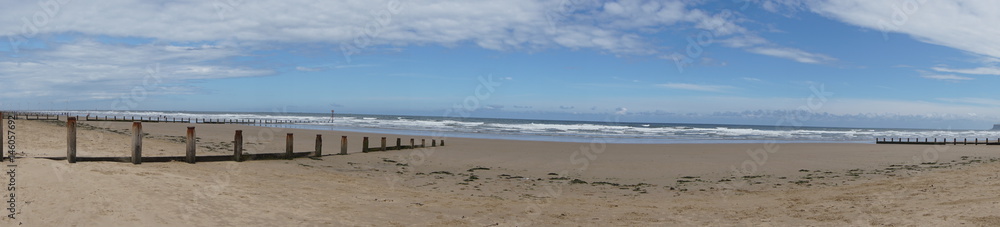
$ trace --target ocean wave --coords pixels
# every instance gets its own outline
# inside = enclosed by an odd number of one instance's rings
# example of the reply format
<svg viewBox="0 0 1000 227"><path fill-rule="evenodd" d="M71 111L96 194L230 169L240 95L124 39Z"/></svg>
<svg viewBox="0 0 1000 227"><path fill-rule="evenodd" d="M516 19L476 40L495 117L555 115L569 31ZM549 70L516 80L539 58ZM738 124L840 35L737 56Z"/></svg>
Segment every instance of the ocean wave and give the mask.
<svg viewBox="0 0 1000 227"><path fill-rule="evenodd" d="M399 116L382 116L351 114L338 115L331 120L330 115L320 114L265 113L223 113L201 112L139 111L47 111L53 114L87 115L94 116L121 116L237 120L277 120L306 122L301 124L332 129L345 128L363 128L485 134L550 136L629 138L693 140L775 140L798 141L872 141L876 138L931 138L947 139L958 138L1000 138L1000 131L960 130L919 130L843 128L839 129L802 127L798 128L784 128L760 126L740 126L736 125L718 126L710 126L676 125L644 123L624 124L593 122L576 122L504 119L462 119L435 117Z"/></svg>

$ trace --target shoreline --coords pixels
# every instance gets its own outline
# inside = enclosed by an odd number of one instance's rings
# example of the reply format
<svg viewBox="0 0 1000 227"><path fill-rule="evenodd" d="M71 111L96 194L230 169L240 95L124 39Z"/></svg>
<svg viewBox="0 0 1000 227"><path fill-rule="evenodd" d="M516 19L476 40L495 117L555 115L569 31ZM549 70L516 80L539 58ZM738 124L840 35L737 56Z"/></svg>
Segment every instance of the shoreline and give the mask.
<svg viewBox="0 0 1000 227"><path fill-rule="evenodd" d="M1000 158L1000 154L992 154L986 146L958 145L937 146L834 143L731 143L709 144L628 144L604 143L599 139L592 143L436 137L432 135L417 136L355 132L223 124L144 123L144 131L154 144L152 151L144 151L144 156L183 156L182 132L189 126L196 127L199 143L199 155L232 155L231 136L235 130L243 130L245 141L244 154L284 153L284 133L295 134L295 152L313 151L315 134L324 136L324 154L339 154L340 136L348 136L348 156L333 156L324 158L340 158L361 153L361 137L369 136L369 147L378 147L380 137L387 137L387 146L394 146L395 138L401 138L403 145L408 145L409 139L414 138L418 147L422 138L428 147L421 149L366 153L383 158L393 157L395 162L428 162L424 166L442 165L452 172L462 170L453 167L473 168L501 163L502 167L523 169L517 175L530 175L535 179L548 178L553 172L562 177L619 184L652 184L678 187L713 188L712 183L729 182L733 180L769 177L768 184L781 186L796 182L803 184L838 185L855 181L897 176L892 171L910 165L910 169L941 168L968 164L969 160L987 161ZM840 182L810 179L805 183L793 180L818 172L828 175L836 173L833 177L863 175L855 173L862 169L871 172L867 178L854 178ZM82 122L87 125L100 124L108 131L115 133L127 132L132 124L125 122ZM927 151L935 151L938 160L914 163L912 158L924 156ZM447 139L447 147L430 147L432 140ZM89 156L86 147L79 147L78 157ZM750 188L757 189L764 181L750 181ZM119 147L127 148L128 141L119 141ZM61 155L57 152L40 152L57 157ZM118 153L122 157L126 157L124 148ZM629 165L628 169L621 169L621 165ZM934 162L942 165L923 164Z"/></svg>
<svg viewBox="0 0 1000 227"><path fill-rule="evenodd" d="M877 138L969 138L1000 138L1000 132L976 130L944 130L918 129L814 127L810 126L794 127L747 125L716 125L706 124L693 128L682 124L660 123L623 123L543 120L536 122L532 120L512 119L474 118L479 120L467 121L438 117L422 117L408 116L416 119L386 117L390 115L344 117L334 122L324 116L274 115L255 113L239 113L208 115L191 114L169 115L160 112L146 113L123 112L114 116L119 117L141 117L147 119L173 121L202 120L214 122L231 121L241 121L248 125L261 125L271 127L310 129L388 134L412 135L416 136L434 133L446 133L449 137L564 142L588 142L589 138L601 138L609 143L670 144L757 143L874 143Z"/></svg>

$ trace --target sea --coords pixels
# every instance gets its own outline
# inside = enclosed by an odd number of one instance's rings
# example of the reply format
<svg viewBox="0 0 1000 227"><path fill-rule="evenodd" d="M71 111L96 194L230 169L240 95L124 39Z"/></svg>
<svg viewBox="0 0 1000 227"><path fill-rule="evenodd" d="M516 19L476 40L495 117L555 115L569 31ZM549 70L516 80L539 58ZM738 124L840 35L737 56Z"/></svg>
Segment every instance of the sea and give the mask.
<svg viewBox="0 0 1000 227"><path fill-rule="evenodd" d="M53 114L65 114L81 116L101 117L105 116L189 118L195 119L296 121L301 123L266 124L262 126L273 127L396 134L402 135L522 140L537 141L622 143L655 144L702 143L874 143L877 138L928 138L949 139L956 138L960 141L964 138L1000 138L1000 131L979 130L868 128L824 127L784 125L753 125L619 122L614 120L602 121L577 121L458 117L417 116L360 114L301 113L245 112L146 111L32 111Z"/></svg>

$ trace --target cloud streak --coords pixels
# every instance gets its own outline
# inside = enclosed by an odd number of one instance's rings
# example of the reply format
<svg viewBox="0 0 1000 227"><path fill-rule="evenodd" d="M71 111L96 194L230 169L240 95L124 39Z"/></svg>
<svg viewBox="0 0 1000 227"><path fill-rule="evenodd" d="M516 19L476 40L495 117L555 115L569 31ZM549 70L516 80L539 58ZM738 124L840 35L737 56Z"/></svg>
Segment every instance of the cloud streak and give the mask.
<svg viewBox="0 0 1000 227"><path fill-rule="evenodd" d="M932 69L936 71L942 72L959 73L965 74L986 75L1000 75L1000 67L982 67L967 69L955 69L940 67L933 67Z"/></svg>
<svg viewBox="0 0 1000 227"><path fill-rule="evenodd" d="M701 91L704 92L725 92L734 88L730 86L718 85L705 85L682 83L667 83L665 84L658 84L654 86L660 87L679 90Z"/></svg>
<svg viewBox="0 0 1000 227"><path fill-rule="evenodd" d="M975 78L961 76L953 75L948 74L950 75L926 75L922 76L923 78L941 80L955 81L968 80L972 80Z"/></svg>
<svg viewBox="0 0 1000 227"><path fill-rule="evenodd" d="M889 33L896 33L909 35L919 41L953 48L977 54L993 57L1000 57L1000 42L996 42L996 37L1000 37L1000 29L996 29L995 23L990 22L1000 21L1000 14L991 13L991 10L1000 8L1000 2L987 0L949 1L879 1L857 0L818 0L807 3L809 8L814 12L846 23L875 30L880 38L889 38Z"/></svg>
<svg viewBox="0 0 1000 227"><path fill-rule="evenodd" d="M54 45L50 49L36 50L26 53L20 58L0 58L0 78L9 86L7 92L0 94L0 97L55 97L75 99L108 99L127 94L137 85L150 83L144 77L152 71L163 77L157 78L158 89L148 91L149 95L166 94L189 94L197 92L197 88L187 85L190 81L273 75L273 70L236 67L205 63L227 58L244 55L241 51L219 46L193 46L115 45L104 44L94 41L84 40L75 43Z"/></svg>

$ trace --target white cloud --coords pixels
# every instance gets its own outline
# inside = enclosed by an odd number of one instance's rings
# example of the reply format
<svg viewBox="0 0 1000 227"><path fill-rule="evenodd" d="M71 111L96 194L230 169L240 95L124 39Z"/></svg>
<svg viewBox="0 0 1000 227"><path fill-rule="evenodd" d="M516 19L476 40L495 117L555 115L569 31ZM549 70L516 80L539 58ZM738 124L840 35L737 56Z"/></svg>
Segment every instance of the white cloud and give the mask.
<svg viewBox="0 0 1000 227"><path fill-rule="evenodd" d="M941 67L933 67L932 69L936 71L942 72L959 73L965 74L988 75L1000 75L1000 67L981 67L969 69L953 69Z"/></svg>
<svg viewBox="0 0 1000 227"><path fill-rule="evenodd" d="M816 53L812 53L798 49L789 47L785 47L772 43L761 37L749 34L745 34L727 39L718 40L722 45L734 48L740 48L752 53L788 59L803 63L808 63L813 64L824 63L837 60L835 58Z"/></svg>
<svg viewBox="0 0 1000 227"><path fill-rule="evenodd" d="M601 4L583 1L546 1L524 0L496 1L449 1L427 0L389 1L350 0L336 1L292 0L278 1L180 1L166 2L135 0L109 0L93 2L70 2L60 6L54 17L42 24L28 23L27 33L22 32L22 18L31 19L36 12L45 12L35 4L6 4L0 11L0 24L13 26L0 26L0 34L18 34L22 37L35 38L34 28L41 34L72 33L118 37L139 37L167 41L192 42L226 40L238 40L246 42L300 42L351 44L362 47L387 44L400 46L430 44L453 45L464 43L473 43L485 49L501 50L561 47L572 48L592 48L618 54L648 54L655 52L656 46L649 43L636 30L654 30L678 23L706 23L712 20L711 16L689 6L684 0L646 1L625 0ZM584 15L577 11L588 11Z"/></svg>
<svg viewBox="0 0 1000 227"><path fill-rule="evenodd" d="M987 56L1000 57L1000 42L995 38L1000 36L1000 31L996 25L1000 20L1000 14L994 13L995 9L1000 8L1000 1L986 0L946 1L881 1L859 0L820 0L808 2L809 7L813 11L822 15L854 25L875 30L878 38L883 38L883 35L891 41L893 33L899 33L909 35L920 41L940 45Z"/></svg>
<svg viewBox="0 0 1000 227"><path fill-rule="evenodd" d="M532 50L550 48L593 49L614 54L661 55L664 48L645 37L650 34L691 27L712 32L719 39L731 35L738 37L748 36L756 40L742 40L759 45L768 41L749 35L747 29L737 24L742 20L738 14L713 13L693 7L704 4L696 1L666 0L623 0L606 2L550 0L468 1L419 0L393 1L344 0L340 1L289 0L283 1L182 1L164 2L136 0L107 0L87 3L74 1L61 5L45 23L23 25L22 18L30 19L38 12L46 12L36 4L6 4L0 11L0 24L13 26L0 26L0 34L10 34L30 40L42 34L76 34L118 37L136 37L172 42L194 42L230 40L239 41L243 45L278 43L327 43L362 49L378 45L404 46L434 44L451 46L469 43L491 50ZM771 48L784 48L777 45L768 43Z"/></svg>
<svg viewBox="0 0 1000 227"><path fill-rule="evenodd" d="M10 84L5 93L0 93L0 97L33 97L56 96L80 99L107 99L131 93L133 88L140 86L150 95L163 94L181 94L194 92L198 89L184 84L189 81L196 80L260 76L272 74L271 70L231 67L202 63L209 61L243 55L240 51L216 46L205 46L187 47L183 46L125 45L111 45L85 40L69 44L56 44L49 49L33 50L19 58L0 58L0 79L6 84ZM152 72L157 76L152 80L147 78Z"/></svg>
<svg viewBox="0 0 1000 227"><path fill-rule="evenodd" d="M733 88L733 87L729 86L719 85L703 85L683 83L668 83L666 84L657 84L656 86L668 88L672 89L687 90L697 91L714 92L724 92Z"/></svg>
<svg viewBox="0 0 1000 227"><path fill-rule="evenodd" d="M300 71L311 72L315 72L322 71L326 69L325 67L312 67L298 66L297 65L296 70Z"/></svg>
<svg viewBox="0 0 1000 227"><path fill-rule="evenodd" d="M618 115L624 115L628 112L628 108L623 107L619 107L614 110L616 111L615 114Z"/></svg>
<svg viewBox="0 0 1000 227"><path fill-rule="evenodd" d="M811 53L797 49L784 47L756 47L747 49L750 52L765 55L794 60L798 62L805 63L820 63L827 62L835 60L834 58L821 54Z"/></svg>
<svg viewBox="0 0 1000 227"><path fill-rule="evenodd" d="M945 75L936 74L934 75L927 75L921 76L924 78L942 80L958 81L959 80L972 80L975 78L966 77L962 76L952 75L951 74Z"/></svg>
<svg viewBox="0 0 1000 227"><path fill-rule="evenodd" d="M751 47L770 43L768 41L758 36L746 35L748 36L742 36L734 37L727 39L720 40L716 41L719 42L726 46L737 48L742 48Z"/></svg>

